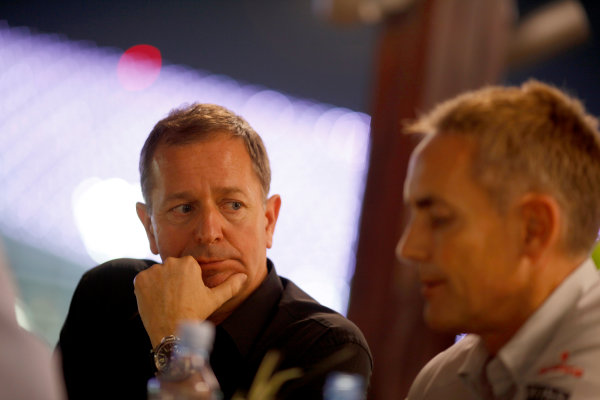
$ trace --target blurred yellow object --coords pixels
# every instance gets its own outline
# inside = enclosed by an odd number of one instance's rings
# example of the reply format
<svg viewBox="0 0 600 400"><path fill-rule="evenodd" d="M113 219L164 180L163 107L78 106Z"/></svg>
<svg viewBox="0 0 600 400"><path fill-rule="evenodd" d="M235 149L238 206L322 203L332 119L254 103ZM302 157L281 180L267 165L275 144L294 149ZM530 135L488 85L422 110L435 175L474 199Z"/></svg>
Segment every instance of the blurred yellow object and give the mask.
<svg viewBox="0 0 600 400"><path fill-rule="evenodd" d="M292 368L274 373L280 359L280 354L276 351L268 351L261 363L251 387L246 397L240 393L236 393L231 400L273 400L281 387L287 381L301 377L304 374L300 368Z"/></svg>
<svg viewBox="0 0 600 400"><path fill-rule="evenodd" d="M300 368L291 368L281 371L275 372L281 358L281 354L275 350L268 351L262 361L256 374L248 393L237 392L232 398L232 400L274 400L278 392L285 383L294 379L302 378L307 381L336 370L336 366L347 360L355 354L355 350L345 347L327 357L317 364L307 370Z"/></svg>
<svg viewBox="0 0 600 400"><path fill-rule="evenodd" d="M600 242L596 244L596 246L592 252L592 259L593 259L595 263L597 268L600 269Z"/></svg>

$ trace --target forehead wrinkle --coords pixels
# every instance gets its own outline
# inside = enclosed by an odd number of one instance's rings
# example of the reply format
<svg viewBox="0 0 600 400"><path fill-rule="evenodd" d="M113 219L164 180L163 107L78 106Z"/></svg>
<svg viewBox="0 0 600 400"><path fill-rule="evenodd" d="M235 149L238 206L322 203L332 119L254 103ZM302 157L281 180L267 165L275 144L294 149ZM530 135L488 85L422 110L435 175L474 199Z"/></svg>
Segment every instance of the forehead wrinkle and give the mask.
<svg viewBox="0 0 600 400"><path fill-rule="evenodd" d="M218 187L212 190L212 192L220 196L235 195L240 195L247 196L248 194L241 188L233 186L226 186L224 187ZM166 201L179 200L186 200L195 197L194 193L191 191L180 191L168 195L165 198Z"/></svg>

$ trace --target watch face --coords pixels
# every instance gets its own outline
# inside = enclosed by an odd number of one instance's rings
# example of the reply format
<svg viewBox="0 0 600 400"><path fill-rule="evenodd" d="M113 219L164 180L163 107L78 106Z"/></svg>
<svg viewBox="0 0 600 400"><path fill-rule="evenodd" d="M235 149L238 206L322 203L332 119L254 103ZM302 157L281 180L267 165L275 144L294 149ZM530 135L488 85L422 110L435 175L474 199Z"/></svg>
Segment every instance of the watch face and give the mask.
<svg viewBox="0 0 600 400"><path fill-rule="evenodd" d="M161 371L166 368L176 350L177 344L175 340L170 341L162 342L155 353L154 358L157 369Z"/></svg>
<svg viewBox="0 0 600 400"><path fill-rule="evenodd" d="M167 380L178 380L186 378L189 374L190 370L190 360L186 357L178 357L180 348L177 338L169 337L159 345L154 355L154 359L155 365L161 377Z"/></svg>

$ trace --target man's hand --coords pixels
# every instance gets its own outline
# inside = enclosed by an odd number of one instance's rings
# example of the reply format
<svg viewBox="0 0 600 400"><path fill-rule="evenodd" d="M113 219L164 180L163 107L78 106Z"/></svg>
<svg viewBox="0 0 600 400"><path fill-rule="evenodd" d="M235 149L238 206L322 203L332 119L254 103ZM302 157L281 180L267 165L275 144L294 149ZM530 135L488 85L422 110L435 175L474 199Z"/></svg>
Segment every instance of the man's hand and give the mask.
<svg viewBox="0 0 600 400"><path fill-rule="evenodd" d="M208 287L203 283L201 267L193 257L188 256L181 258L167 258L163 264L157 264L137 274L134 280L134 290L141 319L154 347L158 345L164 336L175 334L179 322L183 320L204 320L212 314L240 291L248 276L240 273L233 275L221 284L213 288Z"/></svg>

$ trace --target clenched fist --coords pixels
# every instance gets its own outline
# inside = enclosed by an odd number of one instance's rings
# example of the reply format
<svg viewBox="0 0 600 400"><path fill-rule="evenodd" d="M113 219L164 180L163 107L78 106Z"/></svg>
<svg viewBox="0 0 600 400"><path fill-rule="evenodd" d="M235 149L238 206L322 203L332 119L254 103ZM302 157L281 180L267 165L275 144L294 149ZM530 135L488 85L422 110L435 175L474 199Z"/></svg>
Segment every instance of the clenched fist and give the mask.
<svg viewBox="0 0 600 400"><path fill-rule="evenodd" d="M201 267L193 257L187 256L180 258L167 258L163 264L157 264L137 274L134 280L134 290L141 319L154 347L159 344L162 338L175 333L178 323L183 320L205 320L239 292L247 278L246 274L238 273L233 275L217 286L210 288L204 284Z"/></svg>

